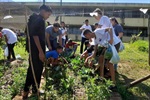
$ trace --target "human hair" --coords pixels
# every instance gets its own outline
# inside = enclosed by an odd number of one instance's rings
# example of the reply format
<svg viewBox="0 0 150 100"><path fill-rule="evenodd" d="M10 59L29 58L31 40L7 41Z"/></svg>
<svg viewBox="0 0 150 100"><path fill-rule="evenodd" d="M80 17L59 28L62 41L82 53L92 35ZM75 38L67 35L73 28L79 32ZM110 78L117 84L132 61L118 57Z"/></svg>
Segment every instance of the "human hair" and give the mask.
<svg viewBox="0 0 150 100"><path fill-rule="evenodd" d="M112 20L110 21L115 21L116 24L119 24L116 18L114 17L110 18Z"/></svg>
<svg viewBox="0 0 150 100"><path fill-rule="evenodd" d="M87 20L86 18L85 22L89 22L88 18Z"/></svg>
<svg viewBox="0 0 150 100"><path fill-rule="evenodd" d="M45 10L43 11L50 12L52 13L52 11L51 7L50 7L46 5L42 5L41 7L40 5L40 11Z"/></svg>
<svg viewBox="0 0 150 100"><path fill-rule="evenodd" d="M84 37L87 33L88 34L92 32L88 29L86 29L83 33Z"/></svg>
<svg viewBox="0 0 150 100"><path fill-rule="evenodd" d="M70 39L69 38L68 43L71 43L72 41L72 39Z"/></svg>
<svg viewBox="0 0 150 100"><path fill-rule="evenodd" d="M86 40L85 43L85 45L88 45L89 44L89 40Z"/></svg>
<svg viewBox="0 0 150 100"><path fill-rule="evenodd" d="M63 49L63 47L59 45L59 47L58 45L56 49Z"/></svg>
<svg viewBox="0 0 150 100"><path fill-rule="evenodd" d="M63 21L61 21L61 24L65 24L65 22Z"/></svg>
<svg viewBox="0 0 150 100"><path fill-rule="evenodd" d="M98 26L98 23L95 23L94 26Z"/></svg>
<svg viewBox="0 0 150 100"><path fill-rule="evenodd" d="M59 29L60 25L59 23L54 23L53 25L54 27L58 27Z"/></svg>
<svg viewBox="0 0 150 100"><path fill-rule="evenodd" d="M3 28L4 27L0 27L0 32Z"/></svg>
<svg viewBox="0 0 150 100"><path fill-rule="evenodd" d="M102 9L97 8L93 11L96 12L101 15L103 14L101 10Z"/></svg>

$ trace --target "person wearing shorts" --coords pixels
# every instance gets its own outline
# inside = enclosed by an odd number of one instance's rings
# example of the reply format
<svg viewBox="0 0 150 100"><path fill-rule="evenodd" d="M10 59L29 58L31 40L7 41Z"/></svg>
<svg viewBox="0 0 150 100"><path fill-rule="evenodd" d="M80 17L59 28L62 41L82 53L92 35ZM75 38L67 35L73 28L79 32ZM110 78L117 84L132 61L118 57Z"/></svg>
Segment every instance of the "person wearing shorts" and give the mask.
<svg viewBox="0 0 150 100"><path fill-rule="evenodd" d="M112 28L108 28L102 29L103 28L98 28L93 32L92 32L89 30L85 30L83 34L84 34L84 36L88 39L95 38L95 45L94 52L91 56L87 57L87 59L85 61L86 64L90 58L91 59L95 58L97 53L99 53L99 57L98 61L99 59L100 72L100 76L103 77L104 77L104 63L105 59L104 58L104 54L107 49L107 44L109 44L105 42L110 42L108 43L113 44L113 39ZM113 64L109 62L110 58L109 60L108 58L107 65L110 71L111 76L111 80L115 83L115 74L113 66ZM98 48L100 45L101 47L101 48L99 51Z"/></svg>

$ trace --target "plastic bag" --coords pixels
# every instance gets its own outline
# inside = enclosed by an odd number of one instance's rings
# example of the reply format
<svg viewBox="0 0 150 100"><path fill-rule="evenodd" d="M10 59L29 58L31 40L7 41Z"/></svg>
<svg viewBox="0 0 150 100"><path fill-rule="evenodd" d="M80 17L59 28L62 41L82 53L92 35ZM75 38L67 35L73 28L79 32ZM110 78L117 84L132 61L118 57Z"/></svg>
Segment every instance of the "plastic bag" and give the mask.
<svg viewBox="0 0 150 100"><path fill-rule="evenodd" d="M4 51L4 56L6 56L7 58L8 54L8 47L6 47Z"/></svg>
<svg viewBox="0 0 150 100"><path fill-rule="evenodd" d="M104 58L107 59L111 60L110 59L112 58L113 54L112 49L110 44L109 44L107 49L106 50L104 54Z"/></svg>
<svg viewBox="0 0 150 100"><path fill-rule="evenodd" d="M16 57L16 59L20 59L21 58L20 54L17 54Z"/></svg>
<svg viewBox="0 0 150 100"><path fill-rule="evenodd" d="M110 58L110 63L115 64L117 64L120 60L119 54L118 53L114 45L110 45L112 50L113 55L111 59Z"/></svg>
<svg viewBox="0 0 150 100"><path fill-rule="evenodd" d="M124 43L123 45L122 40L120 43L119 52L122 52L125 48Z"/></svg>

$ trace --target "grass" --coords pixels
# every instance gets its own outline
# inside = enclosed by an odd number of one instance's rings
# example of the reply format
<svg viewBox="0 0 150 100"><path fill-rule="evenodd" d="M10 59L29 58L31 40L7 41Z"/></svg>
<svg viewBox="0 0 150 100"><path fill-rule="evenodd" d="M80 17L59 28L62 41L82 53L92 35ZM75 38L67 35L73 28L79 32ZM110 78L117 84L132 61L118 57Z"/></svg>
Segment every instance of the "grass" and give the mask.
<svg viewBox="0 0 150 100"><path fill-rule="evenodd" d="M150 98L150 80L147 80L141 83L134 86L135 87L129 88L127 91L126 88L124 86L135 80L143 77L149 74L150 74L150 67L148 64L148 42L146 41L138 41L132 44L126 43L125 44L125 49L123 52L119 53L121 60L119 64L117 78L116 76L118 90L121 95L123 100L131 100L132 97L132 100L149 100ZM28 55L25 51L25 49L23 45L25 43L17 43L15 49L16 56L18 54L22 55L20 56L26 60L28 59ZM0 77L4 75L3 74L5 71L9 69L9 67L8 66L4 66L1 62L0 64ZM2 59L4 58L3 53L3 51L0 47L0 59ZM26 67L21 67L21 69L24 73L26 69ZM14 78L15 84L17 84L17 80L20 79L21 78L17 77L18 79ZM0 99L2 96L2 92L4 95L5 91L0 91ZM76 54L79 54L80 47L78 47ZM12 92L8 90L7 93L8 96L9 92L11 93ZM19 87L15 87L15 89L20 87L18 86ZM16 76L15 73L14 76ZM14 72L16 71L15 69ZM13 85L16 86L18 85ZM11 97L6 97L9 98ZM18 75L20 75L19 73ZM20 82L19 80L18 82ZM0 85L1 87L1 83ZM10 94L9 96L11 96Z"/></svg>
<svg viewBox="0 0 150 100"><path fill-rule="evenodd" d="M132 100L141 100L141 99L145 100L150 99L150 80L147 80L139 84L135 85L135 87L133 87L127 90L123 89L123 86L130 83L131 82L135 80L143 77L149 74L150 72L150 66L148 64L148 55L147 51L142 51L138 48L143 47L147 48L148 46L148 42L138 40L140 41L134 42L136 43L130 44L126 43L125 46L125 50L119 54L121 59L119 66L118 71L119 72L117 76L117 84L119 88L119 91L122 96L124 100L131 100L132 97Z"/></svg>
<svg viewBox="0 0 150 100"><path fill-rule="evenodd" d="M148 42L146 41L139 40L132 44L128 43L124 43L125 47L125 49L124 51L119 53L121 61L120 61L118 69L118 74L116 76L118 90L121 95L123 100L131 100L132 97L132 100L146 100L150 99L150 79L138 84L133 87L132 87L127 90L126 91L125 85L126 85L135 80L143 77L149 74L150 74L150 66L148 64ZM80 47L78 47L77 52L78 55L79 53Z"/></svg>

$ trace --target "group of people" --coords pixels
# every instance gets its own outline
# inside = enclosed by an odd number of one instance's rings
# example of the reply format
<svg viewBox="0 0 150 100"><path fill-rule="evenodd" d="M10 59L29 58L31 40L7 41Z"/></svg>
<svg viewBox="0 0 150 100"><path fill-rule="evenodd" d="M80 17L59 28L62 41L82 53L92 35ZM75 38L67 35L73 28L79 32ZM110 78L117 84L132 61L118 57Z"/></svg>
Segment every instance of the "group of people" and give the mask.
<svg viewBox="0 0 150 100"><path fill-rule="evenodd" d="M96 59L99 64L100 72L100 76L103 77L104 77L104 69L105 67L109 70L111 78L111 79L115 85L115 72L117 72L117 64L114 64L110 63L110 61L111 57L105 58L104 53L105 55L106 50L107 50L109 45L111 45L115 46L117 52L119 52L120 45L122 36L123 36L123 29L121 25L120 25L116 19L117 18L110 18L102 14L104 13L98 8L94 10L91 15L97 20L98 20L98 23L95 24L95 29L93 32L90 26L89 24L88 26L88 20L85 20L85 23L80 29L83 31L81 36L82 36L81 46L80 50L81 56L81 58L85 58L85 64L87 64L89 63L89 59L90 60ZM88 46L85 46L85 51L82 55L82 52L83 44L86 43L84 44ZM90 44L91 41L95 43L94 44L92 43ZM90 64L91 66L91 63Z"/></svg>
<svg viewBox="0 0 150 100"><path fill-rule="evenodd" d="M56 22L52 25L45 26L45 20L48 19L52 12L51 8L49 6L43 5L40 8L40 13L38 14L32 14L29 18L27 25L27 27L25 33L27 34L26 49L29 53L29 67L27 73L26 80L24 88L23 97L23 99L26 99L28 97L30 86L32 86L32 92L33 94L37 94L38 93L37 86L39 89L41 79L42 71L44 74L43 69L43 65L45 62L50 65L54 65L59 63L59 61L58 59L60 54L69 56L70 57L74 57L75 52L77 48L78 44L74 42L70 39L67 40L67 29L65 26L65 22L61 22L61 24L60 24ZM35 73L34 74L36 78L36 83L37 81L38 86L36 85L32 72L32 66L33 68ZM47 48L49 50L46 50L46 46Z"/></svg>
<svg viewBox="0 0 150 100"><path fill-rule="evenodd" d="M52 13L52 9L49 6L43 5L40 8L40 13L38 14L32 14L29 18L27 25L26 31L27 37L27 44L26 48L29 53L29 67L27 71L26 81L25 83L23 95L23 99L27 99L29 92L30 86L32 86L32 92L33 94L37 94L38 90L37 89L40 85L41 77L43 70L43 64L48 61L50 62L47 64L57 64L59 63L58 59L60 54L71 57L74 57L78 46L80 44L74 43L72 39L67 39L67 29L65 26L65 22L61 22L61 24L57 23L57 22L52 25L46 26L45 22L49 17ZM91 29L93 28L89 25L89 21L90 20L86 19L84 24L81 26L80 30L82 31L81 35L80 56L81 59L85 59L85 64L90 66L91 68L93 65L92 61L95 60L97 61L100 70L99 73L100 77L104 77L104 70L105 68L109 70L111 78L111 79L115 85L115 71L117 71L117 64L112 64L110 61L111 57L107 57L107 58L104 56L107 49L108 49L108 45L112 45L115 46L117 52L119 52L120 45L122 36L123 36L123 29L119 23L117 22L116 18L108 18L107 16L103 15L103 12L98 8L97 8L91 14L98 22L94 24L94 30ZM15 58L13 48L15 44L17 41L17 37L13 34L10 35L10 32L13 33L11 30L6 29L0 28L1 33L6 37L6 42L8 46L9 52L10 50L8 58L9 59L10 59L11 54L15 60ZM36 84L33 75L32 71L32 67L33 67L36 80L38 86L36 87ZM16 39L11 40L10 37L14 37ZM47 52L45 47L49 48L48 49ZM85 44L85 49L83 49L83 48Z"/></svg>

